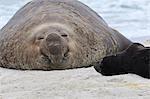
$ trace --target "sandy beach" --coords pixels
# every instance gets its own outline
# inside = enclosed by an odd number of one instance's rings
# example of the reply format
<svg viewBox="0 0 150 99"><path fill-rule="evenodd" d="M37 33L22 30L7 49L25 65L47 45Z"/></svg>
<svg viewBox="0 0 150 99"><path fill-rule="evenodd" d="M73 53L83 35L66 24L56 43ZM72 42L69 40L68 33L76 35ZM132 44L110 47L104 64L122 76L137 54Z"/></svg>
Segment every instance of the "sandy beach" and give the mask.
<svg viewBox="0 0 150 99"><path fill-rule="evenodd" d="M67 70L55 71L23 71L0 68L0 99L150 99L150 80L146 79L134 74L129 74L113 76L103 76L95 71L93 67L89 67L91 68L84 68ZM145 43L150 45L150 41L146 42L145 40Z"/></svg>

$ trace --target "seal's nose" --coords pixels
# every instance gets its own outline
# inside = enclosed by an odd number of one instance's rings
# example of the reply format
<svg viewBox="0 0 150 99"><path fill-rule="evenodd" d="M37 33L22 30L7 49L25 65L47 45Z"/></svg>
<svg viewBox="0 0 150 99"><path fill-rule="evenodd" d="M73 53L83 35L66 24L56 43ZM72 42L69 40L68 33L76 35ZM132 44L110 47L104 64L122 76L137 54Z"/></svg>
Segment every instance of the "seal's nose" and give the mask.
<svg viewBox="0 0 150 99"><path fill-rule="evenodd" d="M46 39L47 46L49 50L50 54L54 55L58 55L62 53L63 48L64 44L63 46L63 41L61 37L57 34L53 33L52 33L48 35Z"/></svg>
<svg viewBox="0 0 150 99"><path fill-rule="evenodd" d="M61 49L62 51L62 46L58 44L54 44L48 47L51 47L49 48L49 52L53 55L60 55L62 53Z"/></svg>
<svg viewBox="0 0 150 99"><path fill-rule="evenodd" d="M57 34L53 33L52 33L48 35L46 39L46 41L47 49L49 53L48 57L49 56L54 64L62 64L63 63L66 56L65 56L67 52L68 54L68 46L66 41L62 37Z"/></svg>
<svg viewBox="0 0 150 99"><path fill-rule="evenodd" d="M62 38L57 34L56 33L52 33L48 35L46 39L47 43L54 42L61 43Z"/></svg>

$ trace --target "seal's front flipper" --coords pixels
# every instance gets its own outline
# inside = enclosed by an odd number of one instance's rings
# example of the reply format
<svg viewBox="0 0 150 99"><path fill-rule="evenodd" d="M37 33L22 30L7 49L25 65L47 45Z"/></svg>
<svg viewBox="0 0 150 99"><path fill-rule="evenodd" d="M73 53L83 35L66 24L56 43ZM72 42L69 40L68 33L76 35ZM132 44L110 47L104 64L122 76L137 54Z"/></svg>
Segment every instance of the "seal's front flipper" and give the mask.
<svg viewBox="0 0 150 99"><path fill-rule="evenodd" d="M123 68L125 67L122 60L123 60L121 56L123 55L120 56L120 54L116 55L115 55L104 57L101 63L94 66L95 70L103 75L108 76L117 75L121 74L125 74L128 73L127 70L128 72L127 68Z"/></svg>
<svg viewBox="0 0 150 99"><path fill-rule="evenodd" d="M95 70L106 76L116 75L130 73L134 73L141 76L146 78L150 78L150 49L149 47L145 47L138 43L134 43L127 48L127 49L122 52L115 55L104 57L101 63L94 66Z"/></svg>
<svg viewBox="0 0 150 99"><path fill-rule="evenodd" d="M148 78L150 79L150 46L149 48L147 47L144 49L140 50L136 52L137 53L133 55L132 58L131 64L130 64L132 67L131 73L134 73L143 77Z"/></svg>

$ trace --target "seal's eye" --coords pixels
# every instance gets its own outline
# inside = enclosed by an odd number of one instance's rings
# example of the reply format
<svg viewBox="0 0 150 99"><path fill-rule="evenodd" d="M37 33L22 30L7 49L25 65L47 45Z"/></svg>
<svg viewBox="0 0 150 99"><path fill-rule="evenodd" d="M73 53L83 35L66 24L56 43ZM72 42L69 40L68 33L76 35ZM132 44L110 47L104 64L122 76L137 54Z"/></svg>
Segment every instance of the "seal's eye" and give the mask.
<svg viewBox="0 0 150 99"><path fill-rule="evenodd" d="M63 37L67 37L69 35L65 34L60 35Z"/></svg>
<svg viewBox="0 0 150 99"><path fill-rule="evenodd" d="M44 38L44 36L39 36L38 35L37 40L43 40Z"/></svg>
<svg viewBox="0 0 150 99"><path fill-rule="evenodd" d="M45 39L43 37L39 37L38 40L40 40Z"/></svg>

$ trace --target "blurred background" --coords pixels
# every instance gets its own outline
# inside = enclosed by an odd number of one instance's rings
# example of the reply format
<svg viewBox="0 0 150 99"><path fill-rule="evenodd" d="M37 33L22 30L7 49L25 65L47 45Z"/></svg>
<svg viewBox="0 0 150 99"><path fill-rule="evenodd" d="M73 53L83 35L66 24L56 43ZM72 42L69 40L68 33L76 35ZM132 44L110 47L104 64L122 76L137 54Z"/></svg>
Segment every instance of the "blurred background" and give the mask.
<svg viewBox="0 0 150 99"><path fill-rule="evenodd" d="M100 15L103 17L103 18L109 25L110 26L114 28L120 32L128 38L134 41L140 41L148 39L150 39L150 11L147 10L150 10L150 0L79 0L90 7ZM19 9L25 4L31 0L0 0L0 28L2 28L15 13L18 9Z"/></svg>

